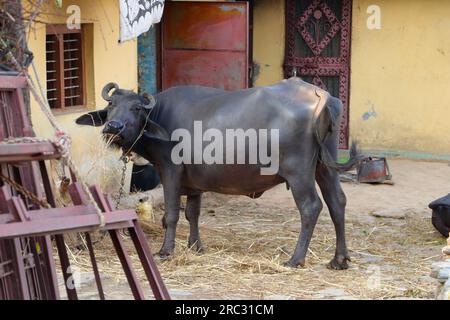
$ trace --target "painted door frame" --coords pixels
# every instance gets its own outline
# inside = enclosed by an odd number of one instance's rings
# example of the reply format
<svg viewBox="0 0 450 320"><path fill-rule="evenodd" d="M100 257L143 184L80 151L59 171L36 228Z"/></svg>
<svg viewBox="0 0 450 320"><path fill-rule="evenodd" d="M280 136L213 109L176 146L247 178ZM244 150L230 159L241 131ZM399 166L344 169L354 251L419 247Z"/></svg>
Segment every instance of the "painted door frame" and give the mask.
<svg viewBox="0 0 450 320"><path fill-rule="evenodd" d="M161 91L162 85L162 22L152 27L153 29L138 37L138 67L139 89L140 92L147 91L152 94L154 94ZM248 29L248 86L252 88L254 79L253 74L254 70L253 59L253 5L255 0L243 0L243 2L248 2L248 20L249 24ZM151 76L151 80L144 79ZM148 59L156 59L153 61L148 61ZM197 1L186 1L189 2L199 2ZM174 0L166 0L168 2Z"/></svg>

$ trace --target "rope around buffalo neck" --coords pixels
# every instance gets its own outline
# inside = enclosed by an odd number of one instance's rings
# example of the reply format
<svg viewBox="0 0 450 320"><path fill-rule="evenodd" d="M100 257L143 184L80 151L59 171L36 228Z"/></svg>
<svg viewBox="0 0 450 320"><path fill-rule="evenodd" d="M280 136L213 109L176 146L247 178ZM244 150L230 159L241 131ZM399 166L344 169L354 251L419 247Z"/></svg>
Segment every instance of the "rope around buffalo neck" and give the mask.
<svg viewBox="0 0 450 320"><path fill-rule="evenodd" d="M70 151L71 141L70 137L62 128L58 123L51 111L47 100L42 98L44 97L38 74L37 74L34 62L31 63L42 97L39 94L34 82L30 76L17 61L11 51L8 51L7 55L10 60L20 72L24 75L30 90L39 105L41 110L46 116L52 126L55 130L56 139L50 139L34 137L28 137L8 139L2 142L7 143L42 142L50 142L56 147L60 154L62 159L71 170L87 196L89 200L94 207L100 221L99 227L104 227L106 222L104 214L99 207L87 185L83 180L77 168L70 155ZM7 45L3 39L0 39L0 42L3 48L7 50Z"/></svg>

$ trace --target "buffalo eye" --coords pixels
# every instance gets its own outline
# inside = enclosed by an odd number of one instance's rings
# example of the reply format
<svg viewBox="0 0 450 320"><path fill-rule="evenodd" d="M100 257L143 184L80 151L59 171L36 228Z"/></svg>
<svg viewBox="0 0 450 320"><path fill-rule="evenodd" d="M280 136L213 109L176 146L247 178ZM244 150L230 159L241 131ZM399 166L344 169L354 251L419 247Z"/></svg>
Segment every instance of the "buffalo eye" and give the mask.
<svg viewBox="0 0 450 320"><path fill-rule="evenodd" d="M138 112L142 110L143 108L144 107L140 104L138 105L133 106L132 110Z"/></svg>

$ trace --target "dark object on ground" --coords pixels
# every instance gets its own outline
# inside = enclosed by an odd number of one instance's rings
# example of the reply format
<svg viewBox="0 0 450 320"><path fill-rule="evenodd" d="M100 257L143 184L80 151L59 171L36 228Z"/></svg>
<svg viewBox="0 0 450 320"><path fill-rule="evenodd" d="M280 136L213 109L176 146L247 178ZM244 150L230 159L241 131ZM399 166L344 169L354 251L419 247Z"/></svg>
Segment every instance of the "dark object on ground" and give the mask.
<svg viewBox="0 0 450 320"><path fill-rule="evenodd" d="M446 239L449 235L450 225L450 194L445 196L434 201L429 204L429 208L432 209L432 224Z"/></svg>
<svg viewBox="0 0 450 320"><path fill-rule="evenodd" d="M143 165L139 165L133 164L131 179L130 190L131 192L152 190L157 187L160 183L160 178L157 171L151 164Z"/></svg>
<svg viewBox="0 0 450 320"><path fill-rule="evenodd" d="M103 134L113 137L113 145L123 150L126 155L131 150L155 165L160 175L164 190L165 206L163 225L166 229L163 246L159 252L160 257L166 257L174 253L176 225L179 219L180 195L187 195L186 216L190 223L189 246L201 252L202 248L198 227L202 192L210 191L220 193L256 197L280 183L288 183L301 215L301 233L293 255L286 265L294 267L305 264L305 259L316 222L323 206L315 186L317 181L334 223L337 238L335 255L328 267L335 269L347 269L349 257L345 239L344 221L346 198L340 184L338 170L347 171L361 160L353 144L350 160L345 164L337 164L339 125L343 109L342 102L325 91L298 78L291 78L270 86L233 91L197 86L177 86L155 95L156 101L146 94L140 95L128 90L119 89L118 84L110 83L103 88L102 96L110 104L104 109L88 113L78 118L75 122L82 125L104 126ZM181 129L192 137L199 120L202 125L202 130L206 133L211 128L223 138L227 130L266 130L267 140L254 142L259 150L278 142L280 156L269 163L262 163L260 157L256 163L235 164L207 163L191 164L189 160L174 164L172 153L180 141L171 141L171 135ZM251 154L248 146L239 147L235 145L231 150L235 156L238 149L247 160ZM189 152L186 157L194 160L200 155ZM272 130L279 133L273 141ZM261 174L268 169L274 169L269 173Z"/></svg>
<svg viewBox="0 0 450 320"><path fill-rule="evenodd" d="M361 160L357 167L357 174L358 182L369 183L382 183L387 180L391 180L392 178L386 158L382 157L368 157Z"/></svg>
<svg viewBox="0 0 450 320"><path fill-rule="evenodd" d="M386 158L382 157L363 157L360 161L356 166L356 174L349 172L344 172L340 174L340 178L341 182L356 182L360 183L381 184L387 184L394 185L392 178Z"/></svg>

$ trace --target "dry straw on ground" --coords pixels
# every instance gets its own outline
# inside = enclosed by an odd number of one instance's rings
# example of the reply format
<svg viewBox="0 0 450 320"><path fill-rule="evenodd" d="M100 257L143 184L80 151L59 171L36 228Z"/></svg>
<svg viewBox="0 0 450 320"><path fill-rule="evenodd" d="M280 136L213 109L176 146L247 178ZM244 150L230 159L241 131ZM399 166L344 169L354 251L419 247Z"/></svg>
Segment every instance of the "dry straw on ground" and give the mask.
<svg viewBox="0 0 450 320"><path fill-rule="evenodd" d="M284 267L283 263L289 258L298 237L299 219L295 207L281 208L278 203L260 202L242 197L229 197L207 194L204 204L201 233L206 249L206 253L198 254L187 248L188 226L184 218L180 219L177 236L177 248L174 258L159 263L159 267L168 287L190 293L186 298L254 298L258 299L283 298L342 298L346 299L359 298L387 299L392 298L433 298L436 283L428 278L430 261L437 258L434 248L440 248L445 243L419 215L409 216L403 220L375 220L368 229L368 223L352 216L347 223L352 260L348 271L335 271L326 269L325 265L332 258L335 240L332 224L326 212L322 213L312 241L306 267L294 269ZM118 281L126 280L108 239L96 244L96 252L102 273L113 277ZM154 252L158 249L163 238L163 230L159 222L162 215L161 208L156 208L157 223L142 223ZM78 251L72 255L76 265L86 271L90 271L87 251ZM144 280L143 269L137 268L137 274ZM138 266L138 259L133 254L133 260Z"/></svg>
<svg viewBox="0 0 450 320"><path fill-rule="evenodd" d="M444 173L450 173L450 167L440 163L420 163L411 161L397 160L389 163L396 177L396 186L343 184L348 199L346 223L346 234L352 260L349 270L343 271L328 270L325 265L334 255L335 241L334 228L326 208L322 212L314 232L305 268L290 269L283 266L295 247L300 227L300 218L291 194L282 184L255 200L240 196L228 196L206 193L203 200L200 229L201 237L206 250L204 254L197 254L187 247L189 227L181 211L177 232L175 257L167 261L158 262L159 269L169 289L183 292L182 298L214 299L243 298L267 299L276 298L309 299L313 298L378 299L412 298L429 299L434 297L437 283L428 276L432 262L441 259L441 250L446 241L432 227L427 203L437 197L450 188L449 182ZM115 255L110 241L108 237L94 245L102 275L111 277L120 282L126 281L118 259ZM153 251L157 251L162 243L164 231L160 222L163 212L161 205L155 205L155 222L145 223L144 228ZM81 241L75 237L69 246L71 250L71 259L82 271L91 272L88 251L75 248ZM397 218L375 217L371 213L390 208L404 209L405 216ZM122 203L123 208L134 208L139 199L148 193L128 195ZM144 280L144 272L138 265L137 256L133 253L132 257L139 277ZM433 184L423 184L425 180L433 178ZM128 248L132 249L130 241L125 241Z"/></svg>

